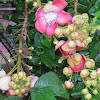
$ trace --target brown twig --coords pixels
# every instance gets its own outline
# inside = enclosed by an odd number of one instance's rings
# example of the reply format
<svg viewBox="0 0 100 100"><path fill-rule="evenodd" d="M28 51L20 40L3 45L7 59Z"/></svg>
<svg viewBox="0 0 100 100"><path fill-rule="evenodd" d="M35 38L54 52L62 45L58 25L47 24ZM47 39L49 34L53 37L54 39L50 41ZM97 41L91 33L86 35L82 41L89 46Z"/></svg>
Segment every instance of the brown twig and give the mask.
<svg viewBox="0 0 100 100"><path fill-rule="evenodd" d="M9 68L10 71L12 69L8 61L8 60L4 54L0 51L1 56L5 59L6 63Z"/></svg>
<svg viewBox="0 0 100 100"><path fill-rule="evenodd" d="M74 0L74 10L76 16L77 14L77 10L78 4L78 0Z"/></svg>
<svg viewBox="0 0 100 100"><path fill-rule="evenodd" d="M20 34L19 45L19 50L22 50L23 42L23 37L25 30L27 26L28 15L27 8L28 8L26 0L25 1L25 16L23 26ZM18 53L18 67L17 72L19 72L22 65L21 64L21 55L22 54Z"/></svg>

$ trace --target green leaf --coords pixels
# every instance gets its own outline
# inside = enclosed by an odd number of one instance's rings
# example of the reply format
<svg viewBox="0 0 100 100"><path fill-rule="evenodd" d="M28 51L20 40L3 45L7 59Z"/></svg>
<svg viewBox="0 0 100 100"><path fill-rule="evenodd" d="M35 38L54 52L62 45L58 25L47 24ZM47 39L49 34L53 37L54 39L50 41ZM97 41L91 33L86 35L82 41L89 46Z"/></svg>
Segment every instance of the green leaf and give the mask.
<svg viewBox="0 0 100 100"><path fill-rule="evenodd" d="M21 1L17 4L16 11L20 12L18 11L23 11L24 9L24 3L25 2Z"/></svg>
<svg viewBox="0 0 100 100"><path fill-rule="evenodd" d="M34 37L37 31L34 27L33 30L32 28L29 32L29 39L34 39Z"/></svg>
<svg viewBox="0 0 100 100"><path fill-rule="evenodd" d="M41 35L38 31L35 35L34 39L34 43L37 47L38 48L42 48L42 44L43 38L42 33Z"/></svg>
<svg viewBox="0 0 100 100"><path fill-rule="evenodd" d="M33 90L32 89L31 96L32 100L56 100L55 96L58 96L66 99L67 100L69 99L69 97L68 93L63 84L60 80L55 73L51 72L47 73L40 77L36 83Z"/></svg>
<svg viewBox="0 0 100 100"><path fill-rule="evenodd" d="M20 97L16 96L11 96L13 97L9 97L3 100L24 100Z"/></svg>
<svg viewBox="0 0 100 100"><path fill-rule="evenodd" d="M9 20L9 16L6 14L4 14L2 15L3 19L8 20Z"/></svg>
<svg viewBox="0 0 100 100"><path fill-rule="evenodd" d="M4 28L1 22L0 23L0 29L4 29Z"/></svg>
<svg viewBox="0 0 100 100"><path fill-rule="evenodd" d="M0 63L0 70L3 69L2 65Z"/></svg>
<svg viewBox="0 0 100 100"><path fill-rule="evenodd" d="M38 65L38 66L42 64L41 59L41 58L37 56L32 56L34 57L30 60L28 60L28 63L31 65Z"/></svg>
<svg viewBox="0 0 100 100"><path fill-rule="evenodd" d="M42 43L43 45L49 48L51 47L51 41L50 41L46 39L44 39Z"/></svg>
<svg viewBox="0 0 100 100"><path fill-rule="evenodd" d="M89 10L89 14L95 16L95 14L97 10L95 7L96 6L92 6Z"/></svg>
<svg viewBox="0 0 100 100"><path fill-rule="evenodd" d="M53 67L53 63L54 63L53 59L49 58L44 52L41 56L41 60L47 67L52 68Z"/></svg>
<svg viewBox="0 0 100 100"><path fill-rule="evenodd" d="M95 17L100 18L100 10L99 10L95 13Z"/></svg>
<svg viewBox="0 0 100 100"><path fill-rule="evenodd" d="M8 1L6 0L0 0L4 3L6 3Z"/></svg>
<svg viewBox="0 0 100 100"><path fill-rule="evenodd" d="M12 15L11 19L13 22L17 23L24 22L22 21L24 20L19 18L24 18L23 14L19 13L16 13Z"/></svg>
<svg viewBox="0 0 100 100"><path fill-rule="evenodd" d="M100 8L100 0L97 0L95 4L95 8L98 9Z"/></svg>

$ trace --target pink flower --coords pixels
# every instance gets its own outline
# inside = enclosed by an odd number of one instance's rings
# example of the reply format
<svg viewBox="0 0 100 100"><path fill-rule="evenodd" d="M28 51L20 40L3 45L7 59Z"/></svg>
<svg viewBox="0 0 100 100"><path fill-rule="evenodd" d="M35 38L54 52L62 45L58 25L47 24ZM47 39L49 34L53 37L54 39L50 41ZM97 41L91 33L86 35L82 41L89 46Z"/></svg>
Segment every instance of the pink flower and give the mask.
<svg viewBox="0 0 100 100"><path fill-rule="evenodd" d="M49 36L53 36L54 34L55 29L57 28L58 24L63 25L64 25L72 20L72 18L70 14L66 12L62 11L68 4L65 0L53 0L53 2L51 1L47 3L49 4L47 4L43 7L39 8L36 14L36 18L37 20L35 24L36 29L43 34L45 33Z"/></svg>
<svg viewBox="0 0 100 100"><path fill-rule="evenodd" d="M85 59L83 55L78 53L74 53L76 54L70 56L67 60L67 62L70 66L71 70L75 72L79 72L83 69L85 68Z"/></svg>
<svg viewBox="0 0 100 100"><path fill-rule="evenodd" d="M76 44L73 40L69 41L67 41L61 40L55 47L55 51L59 48L62 54L65 56L73 55L76 51Z"/></svg>

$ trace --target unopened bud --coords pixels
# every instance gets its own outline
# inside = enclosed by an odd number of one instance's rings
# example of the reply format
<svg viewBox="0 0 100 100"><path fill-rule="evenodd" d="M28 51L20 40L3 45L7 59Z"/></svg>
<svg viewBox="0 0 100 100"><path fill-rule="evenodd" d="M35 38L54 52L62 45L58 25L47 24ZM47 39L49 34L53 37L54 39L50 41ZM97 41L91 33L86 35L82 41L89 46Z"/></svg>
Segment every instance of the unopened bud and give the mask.
<svg viewBox="0 0 100 100"><path fill-rule="evenodd" d="M70 81L65 81L64 85L65 85L66 88L70 89L75 85Z"/></svg>
<svg viewBox="0 0 100 100"><path fill-rule="evenodd" d="M33 5L34 7L38 7L38 3L35 1L34 0Z"/></svg>
<svg viewBox="0 0 100 100"><path fill-rule="evenodd" d="M73 41L69 41L68 46L71 48L75 48L76 47L76 43Z"/></svg>
<svg viewBox="0 0 100 100"><path fill-rule="evenodd" d="M87 69L83 69L80 74L82 78L83 77L87 77L89 75L89 71Z"/></svg>
<svg viewBox="0 0 100 100"><path fill-rule="evenodd" d="M69 26L68 24L68 30L69 28L70 32L74 32L76 30L76 26L74 24L70 24Z"/></svg>
<svg viewBox="0 0 100 100"><path fill-rule="evenodd" d="M71 38L73 39L77 39L78 35L78 33L77 32L73 32L72 34L71 32Z"/></svg>
<svg viewBox="0 0 100 100"><path fill-rule="evenodd" d="M97 72L96 71L92 71L90 77L91 75L92 80L93 79L97 78Z"/></svg>
<svg viewBox="0 0 100 100"><path fill-rule="evenodd" d="M73 71L70 69L72 68L66 67L63 69L63 74L67 75L68 76L72 75Z"/></svg>

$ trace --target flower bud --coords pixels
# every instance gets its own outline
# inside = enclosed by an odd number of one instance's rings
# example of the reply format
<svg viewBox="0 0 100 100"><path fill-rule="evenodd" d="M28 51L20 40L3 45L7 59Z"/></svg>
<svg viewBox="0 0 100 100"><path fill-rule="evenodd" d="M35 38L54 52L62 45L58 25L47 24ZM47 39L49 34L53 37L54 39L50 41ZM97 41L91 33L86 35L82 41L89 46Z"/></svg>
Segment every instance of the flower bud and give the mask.
<svg viewBox="0 0 100 100"><path fill-rule="evenodd" d="M26 89L28 87L30 87L31 83L29 82L28 81L25 85Z"/></svg>
<svg viewBox="0 0 100 100"><path fill-rule="evenodd" d="M96 87L97 85L97 81L96 80L92 80L91 83L93 87Z"/></svg>
<svg viewBox="0 0 100 100"><path fill-rule="evenodd" d="M86 89L82 89L81 93L82 91L82 95L83 93L85 95L89 93L88 90L89 89L84 88Z"/></svg>
<svg viewBox="0 0 100 100"><path fill-rule="evenodd" d="M92 97L93 96L89 93L85 95L85 99L90 100Z"/></svg>
<svg viewBox="0 0 100 100"><path fill-rule="evenodd" d="M22 51L23 50L18 50L18 54L19 52L21 55Z"/></svg>
<svg viewBox="0 0 100 100"><path fill-rule="evenodd" d="M92 83L91 84L91 80L87 80L85 83L87 87L90 87Z"/></svg>
<svg viewBox="0 0 100 100"><path fill-rule="evenodd" d="M75 20L76 25L77 24L81 24L82 22L81 18L79 17L78 16Z"/></svg>
<svg viewBox="0 0 100 100"><path fill-rule="evenodd" d="M78 37L78 33L77 32L73 32L72 34L71 32L71 38L73 39L77 39Z"/></svg>
<svg viewBox="0 0 100 100"><path fill-rule="evenodd" d="M29 82L31 82L31 77L29 75L27 78L28 83Z"/></svg>
<svg viewBox="0 0 100 100"><path fill-rule="evenodd" d="M2 78L6 76L6 72L2 69L1 71L0 69L0 78Z"/></svg>
<svg viewBox="0 0 100 100"><path fill-rule="evenodd" d="M76 43L73 41L69 41L68 46L71 48L75 48L76 47Z"/></svg>
<svg viewBox="0 0 100 100"><path fill-rule="evenodd" d="M12 87L12 89L15 89L13 90L17 89L17 85L15 83Z"/></svg>
<svg viewBox="0 0 100 100"><path fill-rule="evenodd" d="M34 47L30 46L32 47L28 48L30 50L34 50Z"/></svg>
<svg viewBox="0 0 100 100"><path fill-rule="evenodd" d="M15 83L12 81L11 80L8 84L9 88L12 89L13 89L13 87Z"/></svg>
<svg viewBox="0 0 100 100"><path fill-rule="evenodd" d="M94 67L95 65L95 63L93 59L90 59L85 62L85 66L90 69Z"/></svg>
<svg viewBox="0 0 100 100"><path fill-rule="evenodd" d="M32 56L27 56L27 57L30 61L32 58Z"/></svg>
<svg viewBox="0 0 100 100"><path fill-rule="evenodd" d="M69 26L68 24L68 30L69 28L70 32L74 32L76 30L76 26L74 24L70 24Z"/></svg>
<svg viewBox="0 0 100 100"><path fill-rule="evenodd" d="M87 44L88 43L92 42L92 38L90 37L89 36L86 40Z"/></svg>
<svg viewBox="0 0 100 100"><path fill-rule="evenodd" d="M20 91L21 90L18 89L14 90L15 95L19 95Z"/></svg>
<svg viewBox="0 0 100 100"><path fill-rule="evenodd" d="M66 88L70 89L75 85L70 81L65 81L64 85L65 85Z"/></svg>
<svg viewBox="0 0 100 100"><path fill-rule="evenodd" d="M63 34L68 35L70 34L70 29L66 28L64 29L63 30Z"/></svg>
<svg viewBox="0 0 100 100"><path fill-rule="evenodd" d="M21 93L25 93L25 89L21 89Z"/></svg>
<svg viewBox="0 0 100 100"><path fill-rule="evenodd" d="M98 68L96 72L97 72L97 76L100 76L100 68Z"/></svg>
<svg viewBox="0 0 100 100"><path fill-rule="evenodd" d="M83 69L80 74L82 78L83 77L87 77L89 75L89 71L87 69Z"/></svg>
<svg viewBox="0 0 100 100"><path fill-rule="evenodd" d="M26 76L26 73L24 72L19 72L18 74L18 78L21 79L25 76Z"/></svg>
<svg viewBox="0 0 100 100"><path fill-rule="evenodd" d="M62 29L63 28L56 28L55 32L55 36L57 36L59 38L63 36Z"/></svg>
<svg viewBox="0 0 100 100"><path fill-rule="evenodd" d="M90 75L92 79L98 78L97 77L97 72L96 71L92 71Z"/></svg>
<svg viewBox="0 0 100 100"><path fill-rule="evenodd" d="M98 91L97 90L93 90L93 94L96 95L98 94Z"/></svg>
<svg viewBox="0 0 100 100"><path fill-rule="evenodd" d="M68 76L72 75L73 71L70 69L72 68L66 67L63 69L63 74L67 75Z"/></svg>
<svg viewBox="0 0 100 100"><path fill-rule="evenodd" d="M58 63L61 64L62 62L61 58L60 60L59 58Z"/></svg>
<svg viewBox="0 0 100 100"><path fill-rule="evenodd" d="M74 60L77 62L80 62L82 60L82 56L78 53L76 53L72 56L74 56Z"/></svg>
<svg viewBox="0 0 100 100"><path fill-rule="evenodd" d="M13 74L11 78L12 78L13 82L17 77L18 79L18 75L17 74Z"/></svg>
<svg viewBox="0 0 100 100"><path fill-rule="evenodd" d="M59 41L55 39L53 42L53 44L56 44L54 45L58 44Z"/></svg>
<svg viewBox="0 0 100 100"><path fill-rule="evenodd" d="M100 30L100 24L98 27L97 25L97 30Z"/></svg>
<svg viewBox="0 0 100 100"><path fill-rule="evenodd" d="M38 3L35 1L34 0L33 5L34 7L38 7Z"/></svg>

